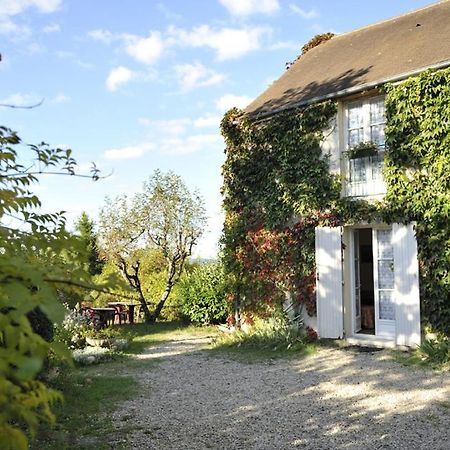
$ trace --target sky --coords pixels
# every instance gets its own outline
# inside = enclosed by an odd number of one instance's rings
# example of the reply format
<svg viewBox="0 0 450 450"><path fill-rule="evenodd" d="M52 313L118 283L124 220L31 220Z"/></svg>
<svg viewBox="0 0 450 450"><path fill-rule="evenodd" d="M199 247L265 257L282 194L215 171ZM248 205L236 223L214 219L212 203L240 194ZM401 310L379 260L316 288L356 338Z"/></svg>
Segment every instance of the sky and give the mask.
<svg viewBox="0 0 450 450"><path fill-rule="evenodd" d="M35 189L42 201L44 212L65 210L69 226L85 211L95 220L107 196L134 195L155 170L172 171L181 176L191 190L197 190L204 199L209 219L206 231L196 250L197 256L208 258L215 257L223 220L221 208L221 166L224 161L224 144L219 128L221 117L231 106L244 107L285 72L285 63L295 59L303 45L316 34L327 32L342 33L431 4L430 0L383 0L371 1L349 0L0 0L0 103L26 107L44 100L40 106L33 109L15 109L0 107L0 124L18 132L24 143L46 142L55 147L72 148L81 172L87 173L93 160L107 178L96 182L72 177L44 177Z"/></svg>

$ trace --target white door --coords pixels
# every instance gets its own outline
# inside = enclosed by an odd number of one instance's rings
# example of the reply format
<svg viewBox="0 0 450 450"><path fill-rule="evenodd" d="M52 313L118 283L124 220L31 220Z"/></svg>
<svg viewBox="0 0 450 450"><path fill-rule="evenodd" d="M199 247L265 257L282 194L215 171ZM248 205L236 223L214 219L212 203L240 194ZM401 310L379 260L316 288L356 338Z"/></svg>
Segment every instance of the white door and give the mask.
<svg viewBox="0 0 450 450"><path fill-rule="evenodd" d="M316 277L317 287L316 291L317 305L318 335L323 338L343 338L343 309L342 286L342 260L341 227L318 227L315 229L316 271Z"/></svg>
<svg viewBox="0 0 450 450"><path fill-rule="evenodd" d="M353 282L354 290L353 312L354 322L354 327L353 332L355 333L359 332L362 328L361 323L361 287L360 264L360 253L359 234L359 230L354 230L353 235L353 251L354 253L353 257L354 263L354 284Z"/></svg>
<svg viewBox="0 0 450 450"><path fill-rule="evenodd" d="M395 308L397 336L396 341L398 345L415 346L421 344L420 309L419 277L417 253L417 244L414 231L414 224L403 225L401 224L393 224L392 232L395 268L395 280L394 284L395 298Z"/></svg>
<svg viewBox="0 0 450 450"><path fill-rule="evenodd" d="M375 328L375 333L377 336L394 339L396 335L396 309L395 305L396 301L394 289L395 273L396 269L395 266L392 233L392 228L385 229L372 229L373 243L373 262L374 268L373 272L374 278Z"/></svg>

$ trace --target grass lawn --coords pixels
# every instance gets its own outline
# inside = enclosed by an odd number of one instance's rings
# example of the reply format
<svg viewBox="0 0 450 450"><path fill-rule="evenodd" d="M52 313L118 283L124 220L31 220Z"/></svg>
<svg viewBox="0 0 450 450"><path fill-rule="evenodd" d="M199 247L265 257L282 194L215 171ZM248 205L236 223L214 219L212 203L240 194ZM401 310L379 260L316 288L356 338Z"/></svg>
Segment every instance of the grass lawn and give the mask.
<svg viewBox="0 0 450 450"><path fill-rule="evenodd" d="M85 368L67 369L51 383L53 387L63 392L65 401L54 408L57 418L57 423L52 427L47 425L42 426L37 440L31 443L31 449L59 450L72 449L86 450L91 449L103 450L112 448L105 443L105 438L115 431L116 426L107 415L114 410L119 402L125 400L135 393L137 389L137 385L133 378L128 376L116 376L100 374L99 366Z"/></svg>

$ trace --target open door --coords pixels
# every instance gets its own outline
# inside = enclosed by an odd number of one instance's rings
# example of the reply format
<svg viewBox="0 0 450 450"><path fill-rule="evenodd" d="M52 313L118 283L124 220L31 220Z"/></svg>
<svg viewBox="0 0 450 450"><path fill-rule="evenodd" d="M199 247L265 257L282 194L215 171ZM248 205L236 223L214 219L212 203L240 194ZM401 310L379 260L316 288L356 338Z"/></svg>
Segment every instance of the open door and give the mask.
<svg viewBox="0 0 450 450"><path fill-rule="evenodd" d="M376 335L381 337L388 338L395 340L396 334L396 300L394 288L395 274L399 268L395 267L394 253L392 231L391 227L384 229L373 229L373 270L374 288L375 310L375 325Z"/></svg>
<svg viewBox="0 0 450 450"><path fill-rule="evenodd" d="M359 230L354 230L353 235L354 270L354 302L353 306L354 326L354 333L361 331L361 284L360 261L360 253L359 234Z"/></svg>
<svg viewBox="0 0 450 450"><path fill-rule="evenodd" d="M319 336L323 338L332 338L334 339L343 337L343 308L342 285L342 260L341 227L317 227L315 231L316 269L316 277L317 287L316 291L317 301L317 309L318 331Z"/></svg>

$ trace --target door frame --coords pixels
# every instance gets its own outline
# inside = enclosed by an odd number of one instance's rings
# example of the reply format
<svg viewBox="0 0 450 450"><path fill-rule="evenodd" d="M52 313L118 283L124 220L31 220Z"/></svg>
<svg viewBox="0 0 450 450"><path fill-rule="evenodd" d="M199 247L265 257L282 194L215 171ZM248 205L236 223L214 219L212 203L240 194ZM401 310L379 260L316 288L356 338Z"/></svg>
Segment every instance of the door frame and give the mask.
<svg viewBox="0 0 450 450"><path fill-rule="evenodd" d="M355 255L356 257L355 246L354 231L358 229L371 229L373 234L375 230L392 230L392 226L381 223L375 224L358 224L344 227L349 230L350 234L349 245L349 253L350 263L349 267L350 297L350 312L351 316L350 321L350 326L351 336L359 336L356 325L356 307L355 284L356 280L355 269ZM363 335L368 338L386 338L386 337L381 336L377 334L377 321L375 316L375 335ZM378 311L378 307L376 304L377 300L375 296L375 282L376 278L374 276L374 315ZM374 241L372 237L372 250L375 259ZM396 337L394 336L387 338L395 341ZM375 264L373 264L373 270L376 270Z"/></svg>

